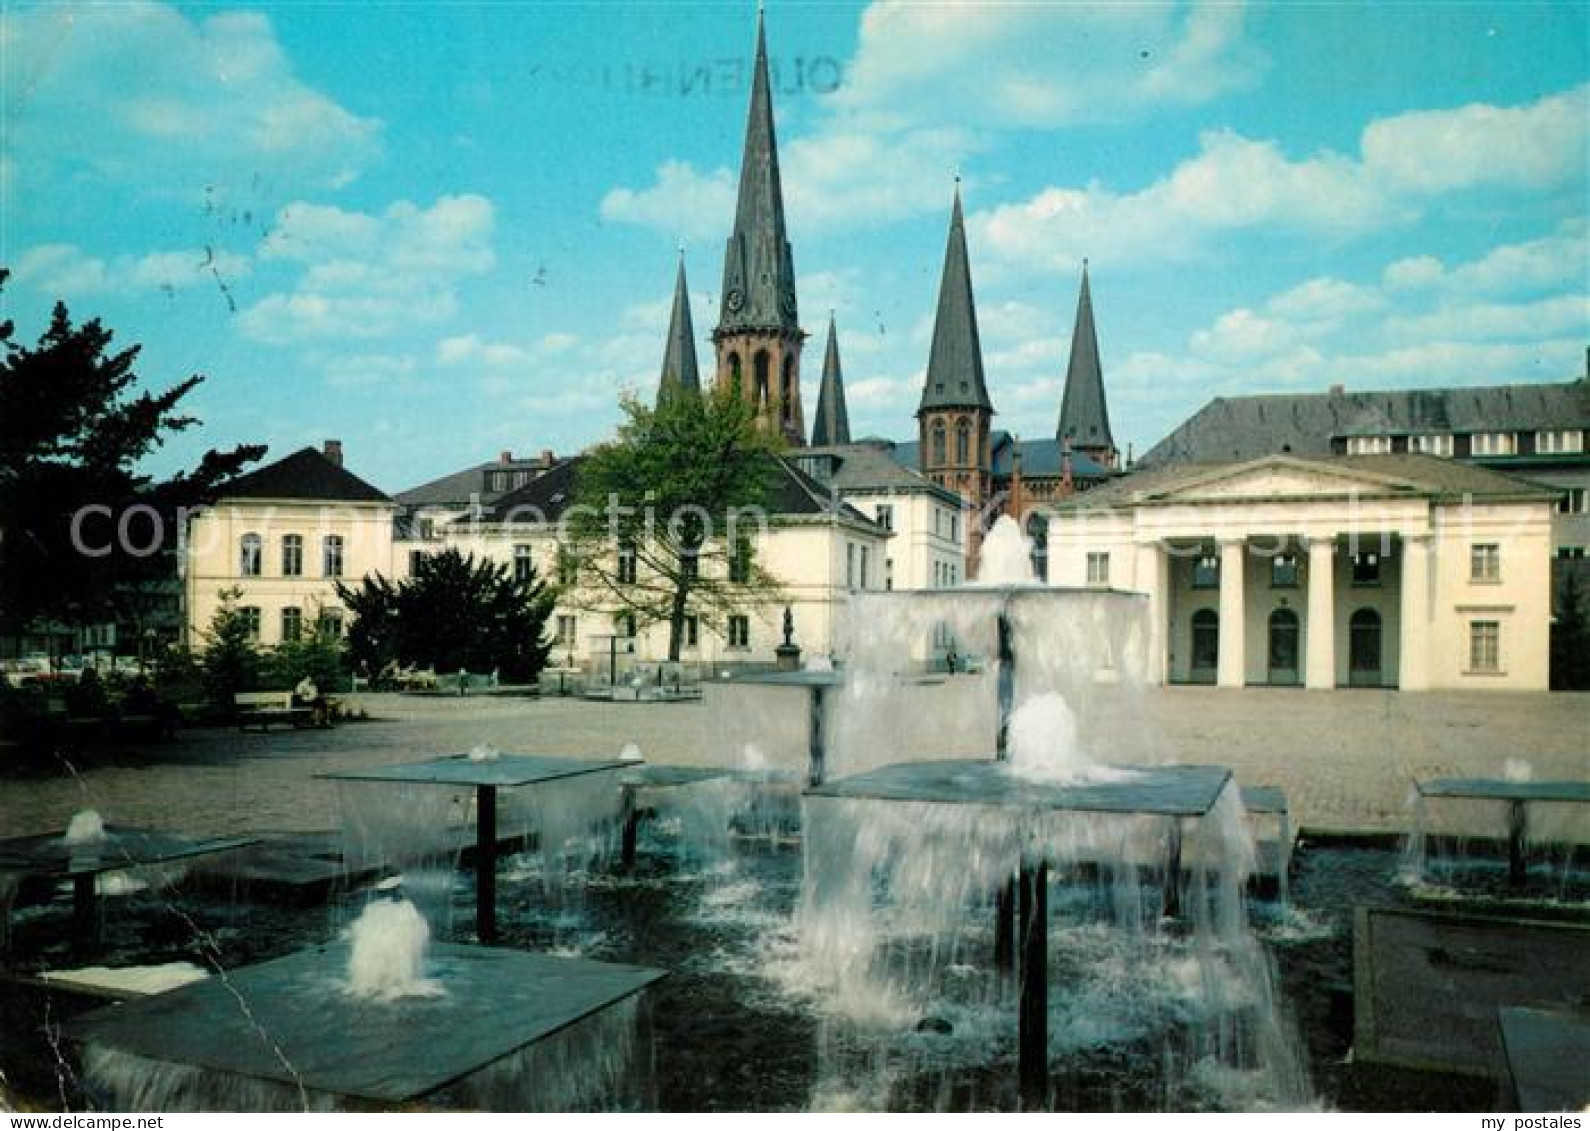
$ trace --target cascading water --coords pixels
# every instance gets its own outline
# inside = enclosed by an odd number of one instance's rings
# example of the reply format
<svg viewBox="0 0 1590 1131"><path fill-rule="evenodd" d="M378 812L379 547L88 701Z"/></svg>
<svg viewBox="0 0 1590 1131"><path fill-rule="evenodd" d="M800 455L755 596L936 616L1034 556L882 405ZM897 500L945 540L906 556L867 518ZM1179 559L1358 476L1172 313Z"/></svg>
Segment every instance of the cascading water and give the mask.
<svg viewBox="0 0 1590 1131"><path fill-rule="evenodd" d="M818 1000L824 1019L815 1106L866 1099L885 1108L1010 1105L1016 1030L1011 982L994 969L996 904L1018 868L1047 866L1051 902L1049 1045L1057 1106L1150 1108L1297 1107L1310 1102L1298 1044L1276 1001L1271 963L1248 926L1243 892L1255 855L1235 783L1228 782L1207 814L1195 819L1001 805L807 796L804 803L805 881L797 917L800 961L783 973ZM1009 765L993 772L1038 785L1132 781L1134 765L1165 762L1140 723L1150 635L1146 600L1120 592L1054 589L1032 583L1029 549L1016 524L1002 518L983 544L983 575L974 586L948 592L858 595L847 622L861 627L848 643L847 680L836 711L830 780L887 764L956 758L991 759L1007 727ZM947 645L966 668L925 687L901 676ZM1176 919L1161 914L1167 857L1189 875ZM1007 634L1007 698L999 693L1001 631Z"/></svg>

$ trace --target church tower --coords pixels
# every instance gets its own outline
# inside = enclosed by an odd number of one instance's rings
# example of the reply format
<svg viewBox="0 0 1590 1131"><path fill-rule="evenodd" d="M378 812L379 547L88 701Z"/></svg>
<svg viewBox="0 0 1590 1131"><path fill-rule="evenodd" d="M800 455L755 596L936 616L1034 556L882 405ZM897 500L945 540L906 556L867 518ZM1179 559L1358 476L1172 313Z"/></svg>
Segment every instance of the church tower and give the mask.
<svg viewBox="0 0 1590 1131"><path fill-rule="evenodd" d="M805 428L800 396L800 354L806 334L799 327L792 253L786 234L763 22L759 12L751 98L742 159L735 224L726 249L719 323L712 335L716 351L718 386L738 387L766 427L778 429L794 444L805 444Z"/></svg>
<svg viewBox="0 0 1590 1131"><path fill-rule="evenodd" d="M1071 450L1082 453L1106 468L1114 468L1118 456L1110 429L1091 299L1087 260L1084 260L1081 286L1056 438Z"/></svg>
<svg viewBox="0 0 1590 1131"><path fill-rule="evenodd" d="M925 384L918 411L920 470L932 480L959 493L975 516L967 525L974 557L980 538L980 519L992 496L992 477L990 432L994 410L986 388L959 189L957 183Z"/></svg>
<svg viewBox="0 0 1590 1131"><path fill-rule="evenodd" d="M670 323L660 377L656 402L659 407L669 398L677 394L698 395L700 390L698 364L683 256L681 252L676 275L676 286Z"/></svg>
<svg viewBox="0 0 1590 1131"><path fill-rule="evenodd" d="M812 446L846 445L851 442L850 430L837 339L835 320L831 313L816 415L812 426L811 441Z"/></svg>

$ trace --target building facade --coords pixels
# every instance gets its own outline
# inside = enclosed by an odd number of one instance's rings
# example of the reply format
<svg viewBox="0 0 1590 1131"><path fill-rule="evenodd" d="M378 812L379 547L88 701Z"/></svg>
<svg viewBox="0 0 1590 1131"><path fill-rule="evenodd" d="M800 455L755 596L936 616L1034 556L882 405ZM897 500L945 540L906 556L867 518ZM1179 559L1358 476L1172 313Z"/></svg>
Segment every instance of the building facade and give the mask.
<svg viewBox="0 0 1590 1131"><path fill-rule="evenodd" d="M1267 456L1245 461L1144 471L1049 509L1048 563L1053 584L1127 589L1148 595L1153 623L1152 673L1159 682L1287 686L1539 690L1548 686L1553 490L1510 476L1418 454L1311 458Z"/></svg>

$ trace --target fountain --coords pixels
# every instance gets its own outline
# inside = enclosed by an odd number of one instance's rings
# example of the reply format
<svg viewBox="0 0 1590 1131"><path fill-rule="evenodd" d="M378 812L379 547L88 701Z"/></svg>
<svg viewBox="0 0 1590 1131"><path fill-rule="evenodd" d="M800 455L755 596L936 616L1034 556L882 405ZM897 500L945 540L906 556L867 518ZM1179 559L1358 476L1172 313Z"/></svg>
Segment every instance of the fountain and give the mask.
<svg viewBox="0 0 1590 1131"><path fill-rule="evenodd" d="M1137 726L1136 696L1146 683L1147 602L1124 592L1052 589L1032 583L1024 537L1013 522L1001 518L985 543L981 582L952 592L869 594L856 597L848 622L866 628L853 639L824 781L804 794L805 882L799 913L801 976L849 1031L836 1048L882 1034L882 1047L903 1046L914 1067L891 1066L897 1082L946 1064L1014 1046L1023 1108L1051 1103L1050 1047L1081 1056L1111 1042L1161 1041L1161 1103L1221 1103L1198 1092L1242 1089L1240 1104L1302 1105L1308 1096L1295 1039L1278 1010L1267 956L1248 929L1242 889L1255 861L1237 785L1223 767L1166 764ZM907 702L921 691L898 678L904 658L920 655L924 639L947 634L962 654L993 656L993 667L967 679L983 700L961 721ZM1049 903L1053 896L1071 923L1051 941ZM1009 1031L1008 969L1017 966L1015 1040ZM1093 755L1104 749L1131 754L1132 765L1102 764ZM1051 996L1051 967L1066 974L1056 1001ZM947 697L961 707L972 697L964 691Z"/></svg>
<svg viewBox="0 0 1590 1131"><path fill-rule="evenodd" d="M370 903L341 940L90 1014L73 1021L68 1034L83 1046L85 1083L105 1111L353 1110L417 1105L445 1109L528 1110L632 1109L652 1107L648 1019L642 991L665 975L659 970L471 946L431 944L425 920L412 903L381 898Z"/></svg>

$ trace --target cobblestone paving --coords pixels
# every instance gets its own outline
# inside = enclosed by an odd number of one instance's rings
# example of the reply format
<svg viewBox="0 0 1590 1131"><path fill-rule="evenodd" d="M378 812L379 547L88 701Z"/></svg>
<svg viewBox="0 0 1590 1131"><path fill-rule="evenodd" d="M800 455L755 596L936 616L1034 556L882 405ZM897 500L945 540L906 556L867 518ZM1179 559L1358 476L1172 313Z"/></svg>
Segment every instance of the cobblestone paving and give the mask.
<svg viewBox="0 0 1590 1131"><path fill-rule="evenodd" d="M325 830L336 826L336 789L315 774L463 752L480 743L514 752L609 758L633 741L656 763L708 763L723 721L703 704L601 704L572 699L441 698L365 695L357 698L373 720L324 731L274 731L266 735L217 729L184 732L169 744L90 757L70 772L45 773L0 766L0 837L59 830L76 810L93 806L110 821L204 833ZM1282 786L1290 798L1296 825L1328 831L1386 831L1407 828L1412 781L1439 776L1501 776L1508 759L1528 762L1535 778L1590 778L1590 695L1319 692L1283 689L1166 688L1148 692L1129 728L1151 733L1162 758L1230 766L1244 783Z"/></svg>

